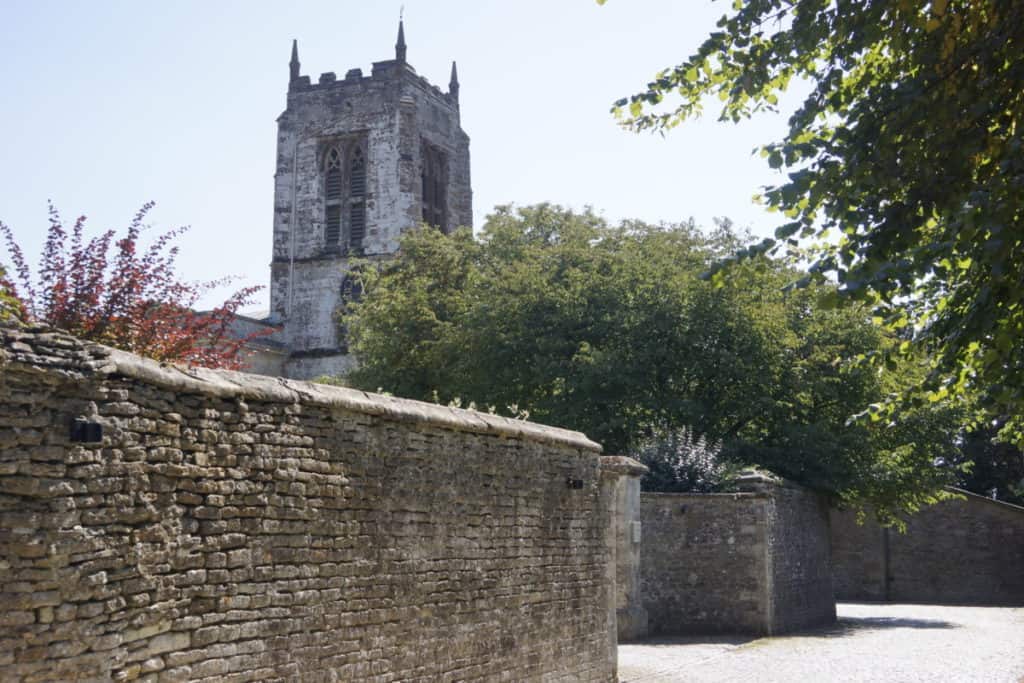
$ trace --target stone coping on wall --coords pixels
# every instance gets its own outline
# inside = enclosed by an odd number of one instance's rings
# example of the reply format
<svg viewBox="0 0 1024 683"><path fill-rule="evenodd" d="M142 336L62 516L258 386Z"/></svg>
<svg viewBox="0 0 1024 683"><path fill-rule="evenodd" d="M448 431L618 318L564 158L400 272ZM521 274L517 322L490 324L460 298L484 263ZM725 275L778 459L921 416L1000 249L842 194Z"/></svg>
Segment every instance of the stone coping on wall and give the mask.
<svg viewBox="0 0 1024 683"><path fill-rule="evenodd" d="M605 455L600 462L600 466L602 474L607 475L641 477L649 471L649 468L633 458L628 456L614 455Z"/></svg>
<svg viewBox="0 0 1024 683"><path fill-rule="evenodd" d="M600 453L602 447L579 432L504 417L467 409L454 408L347 388L225 370L216 370L163 363L99 344L87 342L44 326L16 326L0 323L0 368L7 364L58 368L65 371L117 375L139 380L179 392L192 393L231 399L246 399L280 403L304 403L337 408L380 417L399 422L427 424L447 429L563 445Z"/></svg>
<svg viewBox="0 0 1024 683"><path fill-rule="evenodd" d="M661 492L641 491L644 497L682 498L696 500L705 500L746 499L753 499L770 497L771 491L728 492L720 493L680 492Z"/></svg>
<svg viewBox="0 0 1024 683"><path fill-rule="evenodd" d="M1011 503L991 498L963 489L947 485L946 490L956 494L963 496L968 499L991 504L1020 513L1024 513L1024 507Z"/></svg>
<svg viewBox="0 0 1024 683"><path fill-rule="evenodd" d="M1009 502L990 498L986 496L970 491L953 486L945 486L944 490L957 496L960 496L970 501L974 501L991 505L1017 513L1024 514L1024 506L1020 506ZM840 512L846 512L851 509L838 505L833 505L833 508ZM918 510L917 514L927 510L929 506L925 506Z"/></svg>

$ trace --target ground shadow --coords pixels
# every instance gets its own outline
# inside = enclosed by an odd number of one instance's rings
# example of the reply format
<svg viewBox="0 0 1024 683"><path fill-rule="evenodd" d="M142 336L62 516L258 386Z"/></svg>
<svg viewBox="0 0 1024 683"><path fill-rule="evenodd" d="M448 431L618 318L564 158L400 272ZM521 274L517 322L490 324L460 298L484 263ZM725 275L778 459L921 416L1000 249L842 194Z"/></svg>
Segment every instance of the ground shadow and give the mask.
<svg viewBox="0 0 1024 683"><path fill-rule="evenodd" d="M834 639L854 636L860 633L879 630L893 629L940 630L962 628L963 625L943 620L900 617L871 617L841 616L835 623L814 628L771 636L772 639Z"/></svg>
<svg viewBox="0 0 1024 683"><path fill-rule="evenodd" d="M862 631L895 628L926 629L952 629L961 628L961 625L943 620L896 617L859 617L845 616L839 618L836 624L822 628L816 635L829 636L841 636L853 634Z"/></svg>
<svg viewBox="0 0 1024 683"><path fill-rule="evenodd" d="M864 617L842 616L835 623L815 628L785 633L773 636L735 635L699 635L655 636L637 641L623 642L622 645L641 644L646 647L668 647L684 645L716 645L741 646L766 637L775 638L840 638L871 630L906 628L911 629L955 629L962 628L960 624L942 620L899 617Z"/></svg>
<svg viewBox="0 0 1024 683"><path fill-rule="evenodd" d="M646 647L664 647L686 645L721 645L740 646L756 640L761 636L741 635L667 635L647 637L639 640L623 641L618 645L642 645Z"/></svg>

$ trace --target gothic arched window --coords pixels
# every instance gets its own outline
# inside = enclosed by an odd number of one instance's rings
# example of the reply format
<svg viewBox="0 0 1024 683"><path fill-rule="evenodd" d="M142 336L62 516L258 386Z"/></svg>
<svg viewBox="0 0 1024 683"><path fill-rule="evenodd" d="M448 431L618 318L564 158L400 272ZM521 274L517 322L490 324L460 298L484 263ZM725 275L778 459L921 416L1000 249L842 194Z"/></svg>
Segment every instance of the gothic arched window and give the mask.
<svg viewBox="0 0 1024 683"><path fill-rule="evenodd" d="M325 217L325 242L327 247L337 247L340 241L341 234L342 190L343 182L341 152L335 147L331 147L325 157L324 166L324 195Z"/></svg>
<svg viewBox="0 0 1024 683"><path fill-rule="evenodd" d="M354 249L360 248L365 235L366 219L366 192L367 188L366 161L361 147L355 146L352 153L349 169L349 248Z"/></svg>
<svg viewBox="0 0 1024 683"><path fill-rule="evenodd" d="M447 208L446 204L447 172L447 159L444 151L424 143L422 147L421 170L421 188L422 218L424 222L447 232Z"/></svg>

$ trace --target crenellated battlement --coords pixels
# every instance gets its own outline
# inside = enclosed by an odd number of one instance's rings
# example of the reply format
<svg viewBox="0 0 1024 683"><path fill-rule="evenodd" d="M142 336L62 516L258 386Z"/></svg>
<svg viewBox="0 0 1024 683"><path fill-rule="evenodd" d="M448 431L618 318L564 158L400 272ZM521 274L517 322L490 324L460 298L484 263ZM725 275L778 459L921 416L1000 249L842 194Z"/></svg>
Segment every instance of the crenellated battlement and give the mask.
<svg viewBox="0 0 1024 683"><path fill-rule="evenodd" d="M290 69L289 96L298 93L356 86L365 86L369 84L393 81L403 79L417 85L424 91L437 97L457 110L459 105L459 85L454 61L451 78L447 92L417 73L413 67L406 61L406 46L404 36L404 25L400 22L398 39L395 59L373 62L370 76L364 76L361 68L348 69L343 80L338 78L336 72L322 72L315 84L309 75L301 75L297 41L293 41Z"/></svg>
<svg viewBox="0 0 1024 683"><path fill-rule="evenodd" d="M454 90L451 83L447 92L423 76L419 75L411 65L395 60L373 62L370 76L364 75L361 68L354 68L346 71L344 78L339 78L336 72L322 72L315 83L309 75L300 75L289 83L289 97L302 93L319 92L326 90L351 90L355 95L360 89L376 84L388 84L397 81L416 86L423 92L432 96L456 110L459 108L458 83L454 81Z"/></svg>

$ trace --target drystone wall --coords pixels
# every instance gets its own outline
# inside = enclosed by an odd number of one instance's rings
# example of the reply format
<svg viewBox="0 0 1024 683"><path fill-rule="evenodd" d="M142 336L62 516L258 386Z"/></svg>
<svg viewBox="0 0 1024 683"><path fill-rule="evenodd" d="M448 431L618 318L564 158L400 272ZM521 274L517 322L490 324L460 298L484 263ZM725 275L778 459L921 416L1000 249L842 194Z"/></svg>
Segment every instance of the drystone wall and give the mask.
<svg viewBox="0 0 1024 683"><path fill-rule="evenodd" d="M642 532L640 559L641 593L651 635L734 633L772 635L835 621L835 602L832 595L827 505L819 494L755 473L741 480L741 493L705 494L641 493L640 513Z"/></svg>
<svg viewBox="0 0 1024 683"><path fill-rule="evenodd" d="M614 681L614 615L607 576L609 558L598 447L578 433L348 390L236 373L179 370L44 330L0 328L0 681L496 681Z"/></svg>
<svg viewBox="0 0 1024 683"><path fill-rule="evenodd" d="M992 500L964 491L956 491L964 498L944 501L906 517L906 533L882 527L869 519L859 526L853 512L833 510L831 518L836 596L844 600L870 600L938 603L1024 606L1024 508Z"/></svg>

